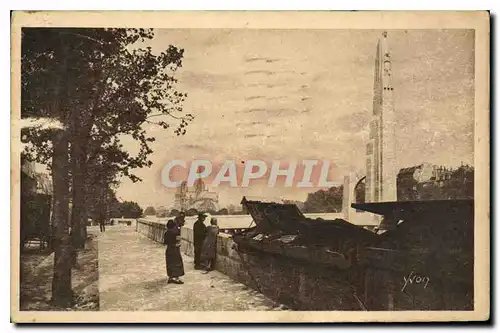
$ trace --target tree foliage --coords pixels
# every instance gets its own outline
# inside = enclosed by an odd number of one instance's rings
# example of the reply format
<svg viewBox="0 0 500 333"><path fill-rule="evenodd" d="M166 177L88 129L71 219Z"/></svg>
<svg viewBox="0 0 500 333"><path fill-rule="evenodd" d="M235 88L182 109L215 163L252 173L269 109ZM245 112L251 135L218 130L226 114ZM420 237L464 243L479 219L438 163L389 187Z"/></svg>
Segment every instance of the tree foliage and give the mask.
<svg viewBox="0 0 500 333"><path fill-rule="evenodd" d="M199 211L198 210L194 208L191 208L186 211L186 216L194 216L198 215Z"/></svg>
<svg viewBox="0 0 500 333"><path fill-rule="evenodd" d="M212 215L229 215L228 209L227 208L223 208L221 209L214 214Z"/></svg>
<svg viewBox="0 0 500 333"><path fill-rule="evenodd" d="M154 207L150 206L148 206L144 211L144 215L147 216L152 216L156 215L156 211Z"/></svg>
<svg viewBox="0 0 500 333"><path fill-rule="evenodd" d="M151 47L140 47L141 42L152 39L155 35L151 29L133 29L25 28L22 32L22 117L46 117L59 120L71 134L73 146L79 145L83 147L87 160L102 159L116 167L118 173L136 181L140 180L130 170L152 165L148 157L152 152L149 144L155 140L144 128L143 124L156 124L166 129L171 128L176 135L184 134L189 121L193 119L192 114L183 114L182 103L187 95L174 89L177 80L174 76L176 70L182 66L183 50L171 45L158 55L153 54ZM50 131L31 127L25 131L25 140L30 143L27 152L34 159L49 166L52 150ZM140 149L134 157L120 144L120 136L131 136L139 143Z"/></svg>
<svg viewBox="0 0 500 333"><path fill-rule="evenodd" d="M313 193L309 193L307 199L304 204L304 213L319 213L336 212L340 212L342 208L343 186L338 187L332 187L327 190L320 190Z"/></svg>
<svg viewBox="0 0 500 333"><path fill-rule="evenodd" d="M60 123L59 129L54 131L53 126L34 126L22 130L22 140L27 144L24 152L29 160L44 164L51 170L54 182L54 211L53 218L58 245L56 250L53 285L53 298L57 304L68 304L71 287L71 272L67 266L71 246L82 247L87 217L92 208L102 212L104 202L117 206L116 197L106 198L96 203L90 199L107 192L118 177L125 176L135 182L141 180L132 173L134 169L152 166L149 157L152 152L150 145L155 139L146 132L145 124L156 124L178 135L184 134L192 115L183 113L182 103L187 95L174 89L177 82L174 76L176 70L182 66L183 50L171 45L158 54L153 54L152 48L143 45L155 36L151 29L51 28L23 28L21 44L21 118L45 118L49 122ZM133 154L120 141L125 136L131 137L139 146L138 154ZM134 216L143 211L137 206L129 203L119 209ZM67 214L69 195L72 201L71 221L72 235L69 241Z"/></svg>
<svg viewBox="0 0 500 333"><path fill-rule="evenodd" d="M179 215L180 211L176 209L172 209L169 213L168 216L174 216L174 217ZM164 217L167 215L165 214L163 217ZM159 217L161 217L160 215Z"/></svg>
<svg viewBox="0 0 500 333"><path fill-rule="evenodd" d="M110 213L110 217L113 218L119 217L128 218L138 218L142 216L143 212L142 208L136 202L128 201L124 201L126 202L119 203L114 207Z"/></svg>

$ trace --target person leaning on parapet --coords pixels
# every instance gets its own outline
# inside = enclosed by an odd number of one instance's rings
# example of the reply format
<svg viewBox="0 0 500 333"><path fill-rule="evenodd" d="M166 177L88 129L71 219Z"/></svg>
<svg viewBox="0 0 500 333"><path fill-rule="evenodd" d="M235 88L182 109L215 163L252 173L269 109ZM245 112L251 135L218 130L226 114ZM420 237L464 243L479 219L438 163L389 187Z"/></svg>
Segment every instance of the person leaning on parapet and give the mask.
<svg viewBox="0 0 500 333"><path fill-rule="evenodd" d="M168 283L182 284L185 283L178 278L184 275L184 270L182 258L180 250L181 243L180 230L177 224L172 220L167 221L167 229L164 235L164 244L166 245L165 254L166 268L168 279Z"/></svg>
<svg viewBox="0 0 500 333"><path fill-rule="evenodd" d="M219 229L217 225L217 219L212 217L210 224L207 228L206 236L203 244L201 258L204 268L207 273L215 269L215 265L217 245L217 236L219 232Z"/></svg>
<svg viewBox="0 0 500 333"><path fill-rule="evenodd" d="M197 221L194 224L193 228L194 258L194 269L198 270L202 269L201 262L201 255L203 243L205 239L207 228L204 223L206 216L204 213L199 213Z"/></svg>
<svg viewBox="0 0 500 333"><path fill-rule="evenodd" d="M185 212L181 211L174 219L174 221L178 227L179 228L181 228L185 223Z"/></svg>

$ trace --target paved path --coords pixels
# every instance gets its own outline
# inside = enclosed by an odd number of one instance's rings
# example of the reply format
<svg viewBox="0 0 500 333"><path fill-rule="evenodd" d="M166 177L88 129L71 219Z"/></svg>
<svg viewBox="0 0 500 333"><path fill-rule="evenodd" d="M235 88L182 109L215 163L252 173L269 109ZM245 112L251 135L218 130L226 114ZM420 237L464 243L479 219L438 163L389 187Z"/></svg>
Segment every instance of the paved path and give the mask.
<svg viewBox="0 0 500 333"><path fill-rule="evenodd" d="M100 234L98 239L99 259L99 279L100 311L118 310L123 311L143 311L147 310L156 311L210 311L279 310L276 304L261 294L243 285L232 280L220 272L213 271L208 274L193 269L193 263L190 257L184 256L185 276L183 277L184 285L167 284L166 271L164 257L164 247L137 233L133 227L119 226L106 227L106 232Z"/></svg>

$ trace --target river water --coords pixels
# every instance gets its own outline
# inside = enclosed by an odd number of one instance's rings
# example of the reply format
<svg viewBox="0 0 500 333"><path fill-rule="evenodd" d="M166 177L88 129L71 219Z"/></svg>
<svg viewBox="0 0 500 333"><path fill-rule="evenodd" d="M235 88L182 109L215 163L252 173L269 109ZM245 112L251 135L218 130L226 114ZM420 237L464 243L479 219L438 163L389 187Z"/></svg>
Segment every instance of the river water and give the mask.
<svg viewBox="0 0 500 333"><path fill-rule="evenodd" d="M255 226L252 217L249 215L218 215L214 218L217 218L219 228L246 228ZM311 214L303 214L306 216L313 219L317 218L321 218L327 220L333 220L339 218L343 218L343 214L339 213L315 213ZM159 218L155 216L147 216L142 219L163 223L167 224L166 223L170 218ZM196 220L197 216L186 217L186 226L192 226ZM208 213L208 216L204 223L208 225L211 217Z"/></svg>

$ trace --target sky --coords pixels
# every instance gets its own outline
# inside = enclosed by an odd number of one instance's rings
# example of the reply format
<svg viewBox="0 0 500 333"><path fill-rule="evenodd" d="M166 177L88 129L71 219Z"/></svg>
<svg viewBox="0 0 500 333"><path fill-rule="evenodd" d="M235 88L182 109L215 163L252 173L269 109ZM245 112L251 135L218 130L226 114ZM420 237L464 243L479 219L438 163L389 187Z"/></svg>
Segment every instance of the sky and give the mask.
<svg viewBox="0 0 500 333"><path fill-rule="evenodd" d="M218 162L226 160L245 161L249 159L290 161L309 159L328 160L332 162L329 180L342 182L344 175L351 171L364 174L365 149L372 110L374 65L377 41L383 32L379 30L297 30L221 29L164 29L155 31L155 37L149 44L156 53L163 51L171 44L184 49L183 66L177 71L178 89L189 94L183 105L184 112L195 115L184 136L178 137L173 132L148 124L144 128L157 139L153 144L152 167L134 171L143 181L135 184L125 178L117 191L119 199L137 201L142 206L172 206L175 189L166 188L161 181L161 171L169 161L203 159ZM474 82L474 30L388 30L388 40L392 61L396 122L396 164L399 169L425 162L455 167L463 162L473 166ZM209 189L218 192L220 207L240 203L242 195L303 200L318 188L299 189L280 186L269 188L263 179L247 188L231 188L224 186ZM137 145L129 138L123 138L124 145L134 152Z"/></svg>

